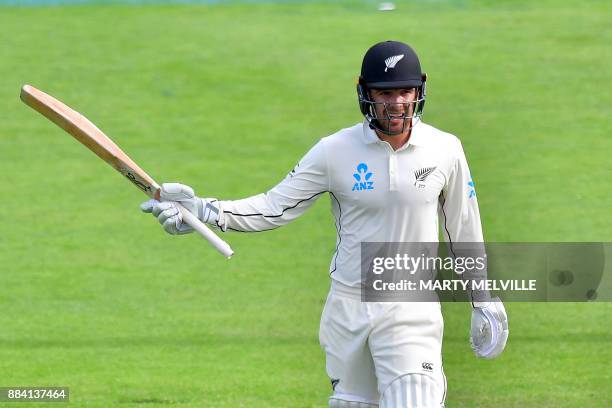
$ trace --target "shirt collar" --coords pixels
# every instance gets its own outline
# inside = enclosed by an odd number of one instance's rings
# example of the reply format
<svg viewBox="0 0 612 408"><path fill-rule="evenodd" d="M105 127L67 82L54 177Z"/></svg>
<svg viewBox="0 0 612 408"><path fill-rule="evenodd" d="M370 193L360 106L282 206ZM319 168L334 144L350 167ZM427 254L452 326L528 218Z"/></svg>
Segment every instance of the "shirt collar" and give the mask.
<svg viewBox="0 0 612 408"><path fill-rule="evenodd" d="M375 143L380 141L380 140L374 130L374 129L370 128L368 120L364 120L363 123L363 140L365 144L370 144Z"/></svg>
<svg viewBox="0 0 612 408"><path fill-rule="evenodd" d="M411 145L423 147L427 146L429 140L429 136L426 131L426 127L419 118L416 122L412 129L408 144Z"/></svg>
<svg viewBox="0 0 612 408"><path fill-rule="evenodd" d="M413 128L407 145L421 146L422 147L426 146L428 141L428 136L424 125L419 118ZM363 140L365 144L369 144L376 143L381 141L376 133L374 129L370 128L368 121L364 119L363 126Z"/></svg>

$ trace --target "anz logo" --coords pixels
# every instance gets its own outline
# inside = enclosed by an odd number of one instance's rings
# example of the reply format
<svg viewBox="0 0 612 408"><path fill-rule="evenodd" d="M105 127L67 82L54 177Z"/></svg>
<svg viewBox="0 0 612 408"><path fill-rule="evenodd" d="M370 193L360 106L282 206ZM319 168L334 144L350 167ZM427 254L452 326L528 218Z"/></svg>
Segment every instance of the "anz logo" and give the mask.
<svg viewBox="0 0 612 408"><path fill-rule="evenodd" d="M374 190L374 188L372 179L373 173L368 171L368 166L364 163L359 163L356 169L358 171L352 175L356 181L352 187L352 191Z"/></svg>
<svg viewBox="0 0 612 408"><path fill-rule="evenodd" d="M476 197L475 184L472 177L470 175L470 179L468 183L469 198Z"/></svg>

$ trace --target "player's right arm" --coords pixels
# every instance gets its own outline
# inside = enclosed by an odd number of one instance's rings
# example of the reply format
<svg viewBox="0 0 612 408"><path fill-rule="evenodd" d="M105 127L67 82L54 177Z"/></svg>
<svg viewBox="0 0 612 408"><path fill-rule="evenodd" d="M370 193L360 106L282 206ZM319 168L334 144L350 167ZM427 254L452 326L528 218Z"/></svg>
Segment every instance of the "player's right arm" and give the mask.
<svg viewBox="0 0 612 408"><path fill-rule="evenodd" d="M202 221L215 226L224 231L256 232L274 229L291 221L303 213L324 193L329 190L329 179L324 141L322 140L312 148L283 180L267 192L238 200L228 200L204 199L196 196L190 187L174 183L163 184L160 196L162 202L149 201L142 204L143 211L153 213L168 233L177 234L191 232L190 227L183 223L179 212L172 202L179 201Z"/></svg>

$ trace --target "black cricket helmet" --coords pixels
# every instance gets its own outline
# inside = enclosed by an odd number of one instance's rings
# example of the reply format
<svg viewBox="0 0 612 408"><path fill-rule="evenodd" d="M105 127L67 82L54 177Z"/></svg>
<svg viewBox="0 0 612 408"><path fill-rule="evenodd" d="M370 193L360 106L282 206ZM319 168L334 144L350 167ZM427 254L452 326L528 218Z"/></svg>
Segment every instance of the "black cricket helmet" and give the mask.
<svg viewBox="0 0 612 408"><path fill-rule="evenodd" d="M397 135L414 126L420 118L423 112L426 94L425 89L426 75L422 72L419 60L414 50L406 44L398 41L384 41L376 44L367 51L363 59L360 75L357 86L357 90L360 110L368 122L371 128L388 135ZM404 123L400 132L390 133L389 128L391 117L389 111L390 103L374 102L369 91L373 89L402 89L404 88L416 88L418 97L412 102L408 102L412 105L412 115L408 115L408 107L405 108L403 115ZM384 105L384 117L378 117L376 110L376 105Z"/></svg>

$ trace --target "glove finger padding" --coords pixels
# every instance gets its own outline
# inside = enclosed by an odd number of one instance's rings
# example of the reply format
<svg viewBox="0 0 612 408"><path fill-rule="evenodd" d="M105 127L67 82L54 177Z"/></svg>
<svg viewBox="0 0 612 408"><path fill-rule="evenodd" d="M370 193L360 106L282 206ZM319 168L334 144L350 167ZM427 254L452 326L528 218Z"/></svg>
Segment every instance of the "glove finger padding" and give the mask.
<svg viewBox="0 0 612 408"><path fill-rule="evenodd" d="M149 201L141 205L141 209L146 212L151 212L153 216L155 216L166 232L173 235L181 234L185 234L193 231L193 228L182 222L182 215L175 202L159 202L155 200L151 200L151 204Z"/></svg>
<svg viewBox="0 0 612 408"><path fill-rule="evenodd" d="M160 201L184 201L193 199L195 196L194 190L189 186L183 184L177 183L165 183L161 185L160 194Z"/></svg>
<svg viewBox="0 0 612 408"><path fill-rule="evenodd" d="M186 223L183 223L183 219L182 214L174 202L164 202L154 208L154 213L158 209L165 208L158 214L158 220L166 232L173 235L185 234L193 231L193 228Z"/></svg>
<svg viewBox="0 0 612 408"><path fill-rule="evenodd" d="M165 219L173 215L172 212L177 213L178 209L175 204L176 203L170 202L162 202L156 201L153 205L151 212L154 216L158 218L162 223ZM164 220L160 219L160 215L167 211L168 211L163 219Z"/></svg>
<svg viewBox="0 0 612 408"><path fill-rule="evenodd" d="M203 219L203 204L201 199L195 196L194 190L189 186L178 183L163 183L160 189L160 199L162 202L167 201L171 201L178 202L186 208L190 212L201 220Z"/></svg>
<svg viewBox="0 0 612 408"><path fill-rule="evenodd" d="M497 313L498 318L499 316L500 329L501 331L496 346L493 350L489 358L493 358L499 355L505 348L509 334L509 329L507 313L503 304L499 298L495 298L498 300L493 303Z"/></svg>
<svg viewBox="0 0 612 408"><path fill-rule="evenodd" d="M150 199L140 204L140 208L142 212L149 213L151 213L154 205L157 203L158 203L158 201L154 199Z"/></svg>
<svg viewBox="0 0 612 408"><path fill-rule="evenodd" d="M471 325L471 336L470 340L472 348L478 357L490 359L497 357L504 349L509 335L507 314L503 305L499 298L494 298L487 306L480 308L475 308L473 311Z"/></svg>
<svg viewBox="0 0 612 408"><path fill-rule="evenodd" d="M182 215L176 206L172 203L163 203L166 204L172 204L167 207L157 214L158 219L161 224L165 224L167 220L171 219L175 221L180 223L182 220Z"/></svg>

